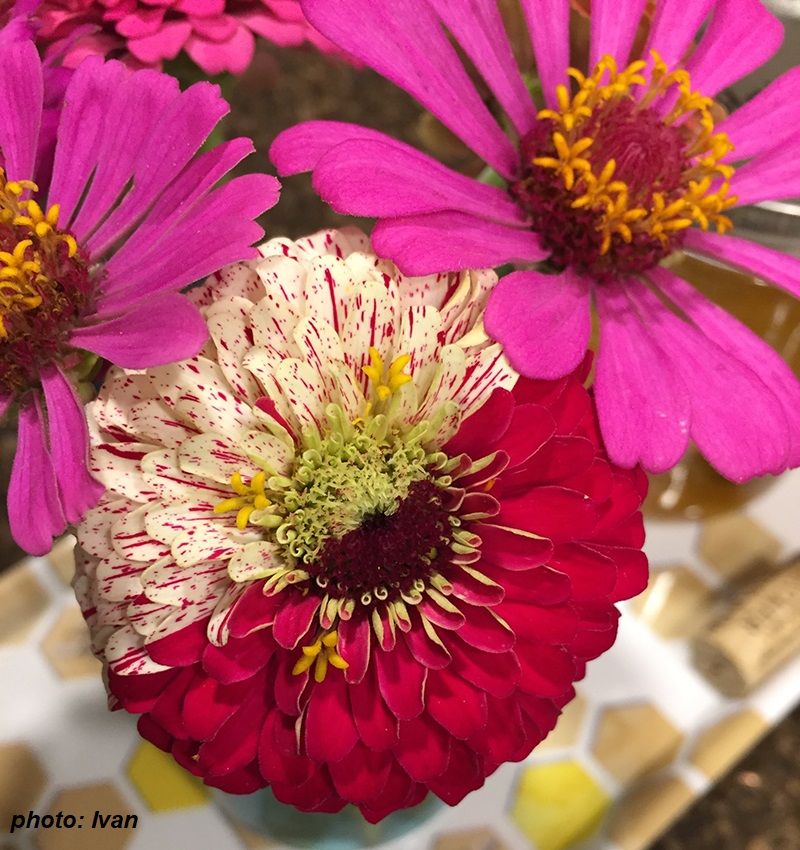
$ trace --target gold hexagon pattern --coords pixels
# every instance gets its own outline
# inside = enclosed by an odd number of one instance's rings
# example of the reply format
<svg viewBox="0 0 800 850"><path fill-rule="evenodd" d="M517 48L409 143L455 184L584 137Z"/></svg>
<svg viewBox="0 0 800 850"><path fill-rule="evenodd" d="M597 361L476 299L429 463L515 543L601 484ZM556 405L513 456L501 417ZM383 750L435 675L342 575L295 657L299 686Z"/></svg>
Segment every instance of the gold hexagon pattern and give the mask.
<svg viewBox="0 0 800 850"><path fill-rule="evenodd" d="M94 657L91 651L88 630L79 608L76 604L66 607L42 643L42 650L50 663L60 677L68 679L90 676L99 677L102 669L100 661Z"/></svg>
<svg viewBox="0 0 800 850"><path fill-rule="evenodd" d="M475 829L453 832L439 838L433 843L433 850L506 850L506 846L491 828L477 828Z"/></svg>
<svg viewBox="0 0 800 850"><path fill-rule="evenodd" d="M698 738L689 756L689 761L711 779L719 777L735 764L744 754L751 747L766 733L769 727L765 719L753 710L743 710L725 718L703 732Z"/></svg>
<svg viewBox="0 0 800 850"><path fill-rule="evenodd" d="M77 822L74 827L57 829L40 827L33 831L38 850L124 850L135 836L139 816L121 794L117 787L109 782L62 789L51 802L45 814L55 817L60 813L74 816Z"/></svg>
<svg viewBox="0 0 800 850"><path fill-rule="evenodd" d="M143 742L138 745L127 767L127 771L129 778L150 810L157 812L202 805L210 800L210 792L200 779L192 775L177 764L171 756L147 742Z"/></svg>
<svg viewBox="0 0 800 850"><path fill-rule="evenodd" d="M577 761L567 760L523 768L514 797L511 815L518 828L539 850L562 850L592 835L598 829L611 800L600 786Z"/></svg>
<svg viewBox="0 0 800 850"><path fill-rule="evenodd" d="M35 808L47 781L47 775L38 757L28 745L20 743L0 744L0 827L4 832L9 828L13 814L26 813Z"/></svg>
<svg viewBox="0 0 800 850"><path fill-rule="evenodd" d="M665 639L692 637L711 619L712 595L710 588L687 567L677 565L653 573L645 591L631 602L632 609L648 626Z"/></svg>
<svg viewBox="0 0 800 850"><path fill-rule="evenodd" d="M672 761L680 748L683 738L681 732L654 706L648 702L606 708L600 714L591 750L598 762L620 783L626 784L639 777L663 767Z"/></svg>
<svg viewBox="0 0 800 850"><path fill-rule="evenodd" d="M0 645L17 643L27 638L33 627L48 606L48 594L24 562L0 578Z"/></svg>
<svg viewBox="0 0 800 850"><path fill-rule="evenodd" d="M584 698L579 693L573 700L564 707L555 727L538 746L538 750L545 751L572 746L576 744L585 720L587 704Z"/></svg>
<svg viewBox="0 0 800 850"><path fill-rule="evenodd" d="M753 519L740 513L730 513L711 518L702 524L698 547L699 556L722 577L728 579L736 577L752 569L758 569L763 562L772 563L779 557L782 547L778 539Z"/></svg>
<svg viewBox="0 0 800 850"><path fill-rule="evenodd" d="M620 850L644 850L696 797L691 788L678 778L672 777L665 777L635 788L618 803L609 819L608 835L618 846Z"/></svg>

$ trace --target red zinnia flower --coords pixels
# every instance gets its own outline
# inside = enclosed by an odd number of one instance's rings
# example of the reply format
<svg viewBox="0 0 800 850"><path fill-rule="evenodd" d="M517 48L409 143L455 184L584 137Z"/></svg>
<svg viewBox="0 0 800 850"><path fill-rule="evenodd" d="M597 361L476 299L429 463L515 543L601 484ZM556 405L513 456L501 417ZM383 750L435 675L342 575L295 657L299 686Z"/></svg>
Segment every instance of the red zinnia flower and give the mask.
<svg viewBox="0 0 800 850"><path fill-rule="evenodd" d="M102 436L92 462L108 493L79 529L78 595L106 670L114 704L141 715L140 732L208 784L242 794L270 784L277 798L305 810L333 812L352 802L370 822L422 800L429 790L453 805L505 761L524 759L551 729L588 661L613 645L618 615L614 603L644 589L647 572L640 512L647 481L640 469L622 470L609 463L600 442L593 401L583 385L589 365L557 381L520 380L482 330L483 308L495 275L487 271L400 280L394 266L371 255L364 237L328 232L297 243L277 239L263 247L264 261L228 270L198 295L214 342L198 359L137 374L113 373L93 409Z"/></svg>

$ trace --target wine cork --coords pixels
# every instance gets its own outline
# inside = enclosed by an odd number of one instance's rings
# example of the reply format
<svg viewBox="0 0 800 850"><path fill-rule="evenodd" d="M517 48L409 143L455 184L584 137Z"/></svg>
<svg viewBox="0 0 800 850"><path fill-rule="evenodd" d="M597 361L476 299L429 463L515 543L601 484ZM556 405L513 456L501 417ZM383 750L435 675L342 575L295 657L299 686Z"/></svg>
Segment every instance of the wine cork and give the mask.
<svg viewBox="0 0 800 850"><path fill-rule="evenodd" d="M757 685L800 650L800 557L796 557L759 586L750 588L740 601L694 640L692 648L692 659L695 666L720 692L732 697L741 697L752 691Z"/></svg>

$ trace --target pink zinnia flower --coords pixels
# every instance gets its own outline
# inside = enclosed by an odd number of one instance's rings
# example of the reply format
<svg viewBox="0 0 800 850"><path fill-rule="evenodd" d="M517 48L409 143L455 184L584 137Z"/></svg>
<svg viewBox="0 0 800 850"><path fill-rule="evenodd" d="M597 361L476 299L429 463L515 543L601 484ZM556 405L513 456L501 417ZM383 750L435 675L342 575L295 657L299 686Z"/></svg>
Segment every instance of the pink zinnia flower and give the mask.
<svg viewBox="0 0 800 850"><path fill-rule="evenodd" d="M0 68L0 105L4 117L0 138L0 417L13 407L18 410L19 440L8 495L8 510L13 538L34 555L49 551L52 539L95 503L103 489L87 470L88 437L84 411L75 388L98 357L135 370L192 356L202 347L208 331L195 306L178 290L226 264L256 254L249 246L263 234L253 218L277 201L277 180L259 174L238 178L216 189L213 185L253 148L248 139L236 139L196 157L199 147L227 109L217 87L203 82L181 94L175 79L151 70L131 74L121 63L89 59L73 74L57 107L42 111L51 100L41 62L32 43L4 44Z"/></svg>
<svg viewBox="0 0 800 850"><path fill-rule="evenodd" d="M642 56L629 55L646 0L592 0L589 68L568 69L569 0L523 0L545 102L535 104L513 60L495 0L408 0L388 8L361 0L303 0L305 14L327 37L410 92L490 165L506 184L503 189L461 176L410 147L369 129L330 122L305 123L280 135L271 153L282 174L313 169L315 189L340 212L380 217L373 236L375 248L409 274L515 262L524 268L501 279L487 307L486 327L522 375L549 379L573 370L582 359L589 340L592 302L599 318L600 336L595 388L601 429L611 459L658 473L675 465L692 439L717 470L735 481L800 465L800 385L776 352L670 270L669 257L684 249L743 270L800 296L800 260L722 233L731 225L725 214L731 206L800 195L800 68L789 71L729 117L722 119L711 97L764 62L780 45L783 26L756 0L667 0L657 3ZM482 102L444 27L482 75L505 115L500 122Z"/></svg>
<svg viewBox="0 0 800 850"><path fill-rule="evenodd" d="M91 409L97 428L92 467L109 490L80 526L75 589L107 673L111 704L140 714L139 731L208 784L242 794L270 784L277 798L305 810L335 812L351 801L371 822L434 793L453 805L505 761L523 759L551 728L587 663L614 643L618 613L613 603L641 591L648 579L639 506L646 490L645 474L612 466L600 445L592 400L582 384L589 365L556 382L521 381L482 329L483 306L496 278L492 272L461 272L405 280L392 264L375 258L363 234L327 231L301 241L274 240L262 247L264 260L226 269L196 292L213 339L198 358L137 374L113 370Z"/></svg>
<svg viewBox="0 0 800 850"><path fill-rule="evenodd" d="M43 0L38 16L43 21L38 37L45 44L66 41L65 64L75 65L88 55L117 56L139 67L161 67L162 61L174 59L182 49L207 74L214 75L226 72L241 74L251 63L255 46L255 36L260 36L279 46L295 46L307 42L323 53L342 53L308 23L297 0Z"/></svg>

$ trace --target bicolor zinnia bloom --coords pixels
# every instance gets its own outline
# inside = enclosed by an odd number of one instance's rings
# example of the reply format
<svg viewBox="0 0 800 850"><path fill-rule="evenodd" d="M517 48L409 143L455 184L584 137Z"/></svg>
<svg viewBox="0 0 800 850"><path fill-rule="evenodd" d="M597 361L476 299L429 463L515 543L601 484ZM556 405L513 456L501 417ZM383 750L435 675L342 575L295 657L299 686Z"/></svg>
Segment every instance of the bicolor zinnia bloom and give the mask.
<svg viewBox="0 0 800 850"><path fill-rule="evenodd" d="M257 35L278 46L296 46L307 43L324 53L342 53L308 23L297 0L43 0L37 16L42 22L38 37L44 45L57 44L67 65L75 65L88 55L114 56L136 67L160 67L164 61L174 59L182 50L206 74L243 73L252 61Z"/></svg>
<svg viewBox="0 0 800 850"><path fill-rule="evenodd" d="M197 150L228 108L216 87L203 82L181 94L175 79L154 71L130 73L121 63L89 59L74 73L55 107L33 43L4 43L0 75L0 109L4 116L0 137L0 417L10 410L18 414L18 444L7 497L12 536L31 554L48 552L53 538L98 500L103 487L87 471L88 435L84 410L75 387L93 372L99 357L135 370L195 355L207 337L207 328L196 307L178 290L229 263L256 255L250 245L264 234L253 218L277 200L277 180L263 175L242 176L216 189L213 185L253 148L249 140L237 139L197 156Z"/></svg>
<svg viewBox="0 0 800 850"><path fill-rule="evenodd" d="M264 260L227 269L196 291L213 340L198 358L136 374L113 370L90 409L97 428L92 467L108 491L80 526L75 589L107 676L112 705L140 714L140 733L210 785L242 794L270 784L277 798L306 811L334 812L353 802L370 822L422 800L431 791L453 805L504 761L523 759L551 728L586 664L614 642L618 613L613 603L643 590L647 577L640 506L647 483L642 471L614 468L600 445L591 396L581 383L589 366L552 383L520 379L481 327L484 303L497 278L491 271L451 273L408 279L374 255L362 233L327 231L297 242L276 239L262 247Z"/></svg>
<svg viewBox="0 0 800 850"><path fill-rule="evenodd" d="M308 19L333 41L408 91L487 163L500 187L465 177L407 145L362 127L331 122L305 123L282 134L272 147L272 158L284 175L312 169L316 190L340 212L380 217L372 238L378 254L392 258L406 275L515 262L517 270L501 279L486 309L486 328L522 375L547 380L571 371L581 362L590 338L592 307L600 323L595 389L601 429L611 459L658 473L675 465L692 439L713 466L734 482L800 465L800 385L780 356L737 321L709 301L671 269L670 260L684 250L744 271L800 296L800 260L729 235L731 207L800 195L800 68L789 71L728 117L713 99L720 91L756 68L778 48L783 28L758 0L661 0L648 10L646 0L592 0L588 67L569 68L569 0L519 0L529 25L542 96L532 96L513 59L495 0L405 0L388 8L363 0L302 0ZM460 58L465 55L482 76L498 107L494 113L483 103ZM632 56L635 37L644 47Z"/></svg>

